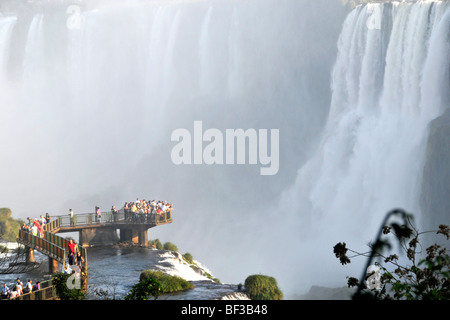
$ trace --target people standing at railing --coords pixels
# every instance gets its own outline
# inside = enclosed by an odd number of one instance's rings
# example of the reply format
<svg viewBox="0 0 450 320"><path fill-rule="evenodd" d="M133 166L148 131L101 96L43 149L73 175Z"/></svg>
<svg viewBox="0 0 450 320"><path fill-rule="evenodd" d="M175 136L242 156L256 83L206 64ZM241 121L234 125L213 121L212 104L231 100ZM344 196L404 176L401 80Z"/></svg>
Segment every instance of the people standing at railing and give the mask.
<svg viewBox="0 0 450 320"><path fill-rule="evenodd" d="M126 202L125 203L122 209L124 213L124 217L126 221L130 221L134 223L149 223L153 221L155 216L158 220L163 220L168 217L174 206L166 201L158 201L152 200L147 201L144 199L140 200L138 197L136 201Z"/></svg>
<svg viewBox="0 0 450 320"><path fill-rule="evenodd" d="M74 225L74 214L72 209L69 209L69 213L70 225L72 228Z"/></svg>
<svg viewBox="0 0 450 320"><path fill-rule="evenodd" d="M77 250L76 261L76 265L79 265L77 266L82 267L83 263L84 263L84 259L81 254L80 250Z"/></svg>
<svg viewBox="0 0 450 320"><path fill-rule="evenodd" d="M73 239L69 239L68 248L69 254L71 253L75 253L76 244L74 243Z"/></svg>
<svg viewBox="0 0 450 320"><path fill-rule="evenodd" d="M79 262L82 263L84 262L84 258L81 255L81 251L77 243L77 242L72 239L69 239L68 248L69 253L68 254L68 259L69 265L79 265Z"/></svg>
<svg viewBox="0 0 450 320"><path fill-rule="evenodd" d="M119 213L117 209L116 209L114 205L113 205L111 209L112 218L115 223L118 219L118 213Z"/></svg>
<svg viewBox="0 0 450 320"><path fill-rule="evenodd" d="M69 252L68 259L68 264L70 265L74 265L75 263L75 256L74 252Z"/></svg>
<svg viewBox="0 0 450 320"><path fill-rule="evenodd" d="M41 222L38 226L38 234L40 238L43 238L44 236L45 231L44 228L44 224L42 223Z"/></svg>
<svg viewBox="0 0 450 320"><path fill-rule="evenodd" d="M71 270L70 265L66 264L66 265L63 271L64 274L72 274L72 268Z"/></svg>
<svg viewBox="0 0 450 320"><path fill-rule="evenodd" d="M155 200L152 200L150 204L151 212L153 214L157 213L156 212L156 204Z"/></svg>
<svg viewBox="0 0 450 320"><path fill-rule="evenodd" d="M26 289L27 292L32 292L33 290L33 286L32 281L33 280L29 279L26 285L24 290Z"/></svg>
<svg viewBox="0 0 450 320"><path fill-rule="evenodd" d="M80 250L78 245L76 241L73 241L75 245L74 248L74 250L75 258L77 254Z"/></svg>
<svg viewBox="0 0 450 320"><path fill-rule="evenodd" d="M33 286L33 291L37 291L41 289L40 285L40 281L36 281L38 282Z"/></svg>
<svg viewBox="0 0 450 320"><path fill-rule="evenodd" d="M159 221L167 219L170 216L166 213L170 213L173 208L172 204L165 201L146 200L137 198L136 201L125 202L124 205L120 211L116 209L115 205L112 205L111 210L111 218L108 211L106 217L107 222L117 222L122 217L118 215L123 211L124 215L124 220L135 223L149 223L160 220ZM95 206L94 212L89 215L88 223L102 223L102 213L99 206ZM76 225L76 217L72 209L69 210L70 226L73 227Z"/></svg>
<svg viewBox="0 0 450 320"><path fill-rule="evenodd" d="M156 212L157 216L160 216L162 214L162 210L160 206L159 206L156 208Z"/></svg>
<svg viewBox="0 0 450 320"><path fill-rule="evenodd" d="M19 296L23 294L23 284L19 277L16 281L16 282L12 291L11 292L11 298L14 297Z"/></svg>
<svg viewBox="0 0 450 320"><path fill-rule="evenodd" d="M123 209L124 213L124 217L127 222L129 219L129 206L127 202L125 202Z"/></svg>
<svg viewBox="0 0 450 320"><path fill-rule="evenodd" d="M38 222L40 221L36 218L34 222L31 224L28 224L24 223L21 228L22 231L28 232L32 234L34 236L38 236L41 238L43 238L45 234L44 223Z"/></svg>
<svg viewBox="0 0 450 320"><path fill-rule="evenodd" d="M136 220L137 208L136 203L132 203L131 208L131 218L132 222L136 222Z"/></svg>
<svg viewBox="0 0 450 320"><path fill-rule="evenodd" d="M138 217L137 221L143 223L141 222L146 222L144 221L145 215L145 214L144 210L142 206L140 206L138 212Z"/></svg>
<svg viewBox="0 0 450 320"><path fill-rule="evenodd" d="M13 289L10 293L10 294L9 298L12 299L16 298L16 297L21 295L21 291L18 285L15 285Z"/></svg>
<svg viewBox="0 0 450 320"><path fill-rule="evenodd" d="M149 204L147 203L145 206L145 222L150 222L151 218L151 209Z"/></svg>
<svg viewBox="0 0 450 320"><path fill-rule="evenodd" d="M33 287L32 285L32 281L33 280L29 279L25 286L25 288L23 288L23 294L25 294L31 292Z"/></svg>
<svg viewBox="0 0 450 320"><path fill-rule="evenodd" d="M45 218L46 224L49 224L51 219L50 215L48 214L50 213L46 213Z"/></svg>
<svg viewBox="0 0 450 320"><path fill-rule="evenodd" d="M29 293L34 292L41 290L41 285L40 281L37 281L35 285L32 285L32 279L28 280L28 281L25 287L24 288L22 283L19 278L12 286L11 289L10 289L5 282L1 290L1 298L4 299L15 299L16 297L24 295Z"/></svg>
<svg viewBox="0 0 450 320"><path fill-rule="evenodd" d="M31 232L31 228L29 224L24 223L21 228L21 230L27 232Z"/></svg>
<svg viewBox="0 0 450 320"><path fill-rule="evenodd" d="M33 224L32 229L31 227L31 232L33 236L37 236L38 234L38 228L36 224Z"/></svg>
<svg viewBox="0 0 450 320"><path fill-rule="evenodd" d="M10 290L6 283L5 282L1 290L1 299L8 299L10 296Z"/></svg>
<svg viewBox="0 0 450 320"><path fill-rule="evenodd" d="M96 206L95 207L95 214L96 222L102 223L101 222L101 216L102 218L100 207Z"/></svg>

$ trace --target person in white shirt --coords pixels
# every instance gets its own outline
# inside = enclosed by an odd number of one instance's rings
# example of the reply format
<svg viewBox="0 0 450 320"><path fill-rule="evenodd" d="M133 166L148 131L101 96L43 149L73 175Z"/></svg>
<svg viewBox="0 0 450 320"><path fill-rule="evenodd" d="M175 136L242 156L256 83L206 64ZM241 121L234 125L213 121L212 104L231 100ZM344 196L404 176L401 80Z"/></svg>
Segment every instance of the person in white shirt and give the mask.
<svg viewBox="0 0 450 320"><path fill-rule="evenodd" d="M31 232L33 236L37 236L38 230L37 226L35 225L33 225L31 229Z"/></svg>
<svg viewBox="0 0 450 320"><path fill-rule="evenodd" d="M70 226L73 226L74 224L74 214L72 209L69 209L69 216L70 222Z"/></svg>
<svg viewBox="0 0 450 320"><path fill-rule="evenodd" d="M151 212L153 215L156 211L156 202L153 200L150 205L151 207Z"/></svg>
<svg viewBox="0 0 450 320"><path fill-rule="evenodd" d="M6 299L10 297L10 291L6 283L5 282L2 288L1 294L1 298L3 299Z"/></svg>
<svg viewBox="0 0 450 320"><path fill-rule="evenodd" d="M15 285L15 290L13 290L17 292L17 295L22 295L23 293L23 284L20 280L19 278L18 278Z"/></svg>
<svg viewBox="0 0 450 320"><path fill-rule="evenodd" d="M72 274L72 270L68 264L67 264L63 272L65 274Z"/></svg>
<svg viewBox="0 0 450 320"><path fill-rule="evenodd" d="M23 288L23 293L27 293L31 292L33 287L32 285L32 281L31 279L29 280L28 281L24 289Z"/></svg>
<svg viewBox="0 0 450 320"><path fill-rule="evenodd" d="M9 298L12 299L13 299L20 295L20 293L17 288L17 285L12 292L11 290L11 292Z"/></svg>

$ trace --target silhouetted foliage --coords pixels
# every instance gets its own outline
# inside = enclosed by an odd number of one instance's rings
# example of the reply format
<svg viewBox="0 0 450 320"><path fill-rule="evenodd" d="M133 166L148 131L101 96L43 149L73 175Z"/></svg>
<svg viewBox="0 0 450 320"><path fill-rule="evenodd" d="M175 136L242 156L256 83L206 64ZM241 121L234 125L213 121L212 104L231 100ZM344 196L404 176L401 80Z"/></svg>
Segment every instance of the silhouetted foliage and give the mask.
<svg viewBox="0 0 450 320"><path fill-rule="evenodd" d="M450 300L450 274L449 270L450 260L447 249L441 245L435 243L424 250L421 241L421 236L427 233L433 233L444 236L448 242L450 235L450 228L442 224L435 230L420 232L412 224L413 216L402 210L392 210L386 217L380 229L375 243L368 245L371 249L370 254L356 252L346 247L346 243L339 243L334 246L334 253L342 265L351 263L351 259L347 256L347 252L351 252L359 256L369 256L363 275L359 280L353 277L348 277L348 286L359 288L352 299L379 299L388 300L392 299L403 300ZM403 265L399 263L399 257L396 253L387 255L385 252L392 249L392 244L386 237L393 234L395 240L399 243L401 250L405 255L410 265ZM389 219L396 216L403 220L403 225L397 222L387 223ZM371 264L374 257L382 258L384 265L377 263ZM378 267L379 271L368 272L371 265ZM426 253L425 259L422 257Z"/></svg>

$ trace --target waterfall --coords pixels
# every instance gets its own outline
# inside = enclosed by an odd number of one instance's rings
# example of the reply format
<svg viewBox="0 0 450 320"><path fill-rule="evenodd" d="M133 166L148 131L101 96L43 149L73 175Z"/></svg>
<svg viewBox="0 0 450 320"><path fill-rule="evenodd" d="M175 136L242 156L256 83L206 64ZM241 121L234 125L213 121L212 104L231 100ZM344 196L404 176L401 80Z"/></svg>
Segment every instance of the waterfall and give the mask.
<svg viewBox="0 0 450 320"><path fill-rule="evenodd" d="M0 39L3 39L0 43L0 76L4 76L7 71L7 67L9 55L9 51L8 49L10 45L11 37L11 33L17 20L15 17L0 17ZM1 79L0 81L4 81L6 79Z"/></svg>
<svg viewBox="0 0 450 320"><path fill-rule="evenodd" d="M356 7L346 18L338 43L338 54L332 75L332 100L328 119L319 147L307 163L299 169L295 185L284 193L282 202L292 204L300 217L297 226L300 246L316 264L309 264L306 259L299 269L301 274L315 274L315 265L332 264L331 249L334 244L342 241L352 248L357 248L363 252L367 250L366 244L373 239L386 213L395 208L402 208L413 214L419 223L428 218L422 216L419 205L421 182L428 131L428 124L448 108L449 73L449 33L450 3L446 1L419 1L414 3L396 2L385 4L369 4ZM380 28L369 28L368 20L380 18ZM345 274L359 274L361 265L345 269Z"/></svg>
<svg viewBox="0 0 450 320"><path fill-rule="evenodd" d="M251 273L265 273L275 277L285 293L298 293L314 284L343 286L346 275L360 274L360 265L352 263L353 273L339 265L331 251L336 242L345 241L354 248L364 250L386 212L394 207L402 207L420 217L419 195L428 124L443 112L448 102L444 95L448 90L448 46L449 1L392 2L362 5L350 10L337 0L204 0L76 1L72 3L63 0L52 2L6 1L0 8L9 7L0 17L0 82L2 121L0 128L0 147L7 151L0 159L2 171L0 190L2 206L8 206L23 219L36 212L49 212L52 216L65 214L70 207L79 212L90 212L96 204L106 210L138 197L169 200L175 204L173 225L151 229L151 236L178 244L212 269L223 282L242 283ZM247 165L209 166L177 166L171 162L171 133L178 128L191 128L196 120L202 120L204 128L231 129L280 129L280 169L277 175L266 177L259 176L259 167ZM290 245L289 250L279 250L282 245Z"/></svg>

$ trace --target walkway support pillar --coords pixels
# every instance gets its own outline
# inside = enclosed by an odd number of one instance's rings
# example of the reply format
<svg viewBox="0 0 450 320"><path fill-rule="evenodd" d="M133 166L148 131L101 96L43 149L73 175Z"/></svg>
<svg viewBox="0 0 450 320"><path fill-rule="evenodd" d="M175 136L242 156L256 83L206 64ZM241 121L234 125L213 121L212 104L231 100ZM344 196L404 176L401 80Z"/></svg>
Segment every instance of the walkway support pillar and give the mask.
<svg viewBox="0 0 450 320"><path fill-rule="evenodd" d="M26 262L29 263L35 263L35 258L34 249L30 247L26 246L25 245Z"/></svg>
<svg viewBox="0 0 450 320"><path fill-rule="evenodd" d="M79 242L81 246L86 247L98 245L112 245L116 243L118 239L117 238L117 234L115 228L109 227L103 228L87 228L80 230L79 238Z"/></svg>
<svg viewBox="0 0 450 320"><path fill-rule="evenodd" d="M132 236L131 235L131 229L120 229L120 241L125 242L127 241L131 241Z"/></svg>
<svg viewBox="0 0 450 320"><path fill-rule="evenodd" d="M137 244L142 246L146 246L148 243L148 231L146 227L144 226L136 226L133 228L121 228L120 231L120 241L127 242L132 242L133 244Z"/></svg>
<svg viewBox="0 0 450 320"><path fill-rule="evenodd" d="M131 229L131 239L132 243L137 244L139 243L139 231L136 229Z"/></svg>
<svg viewBox="0 0 450 320"><path fill-rule="evenodd" d="M57 273L59 269L59 266L58 261L50 257L49 258L49 273L54 274L52 273Z"/></svg>
<svg viewBox="0 0 450 320"><path fill-rule="evenodd" d="M148 243L148 230L140 230L138 234L138 239L139 245L144 246L146 246Z"/></svg>

